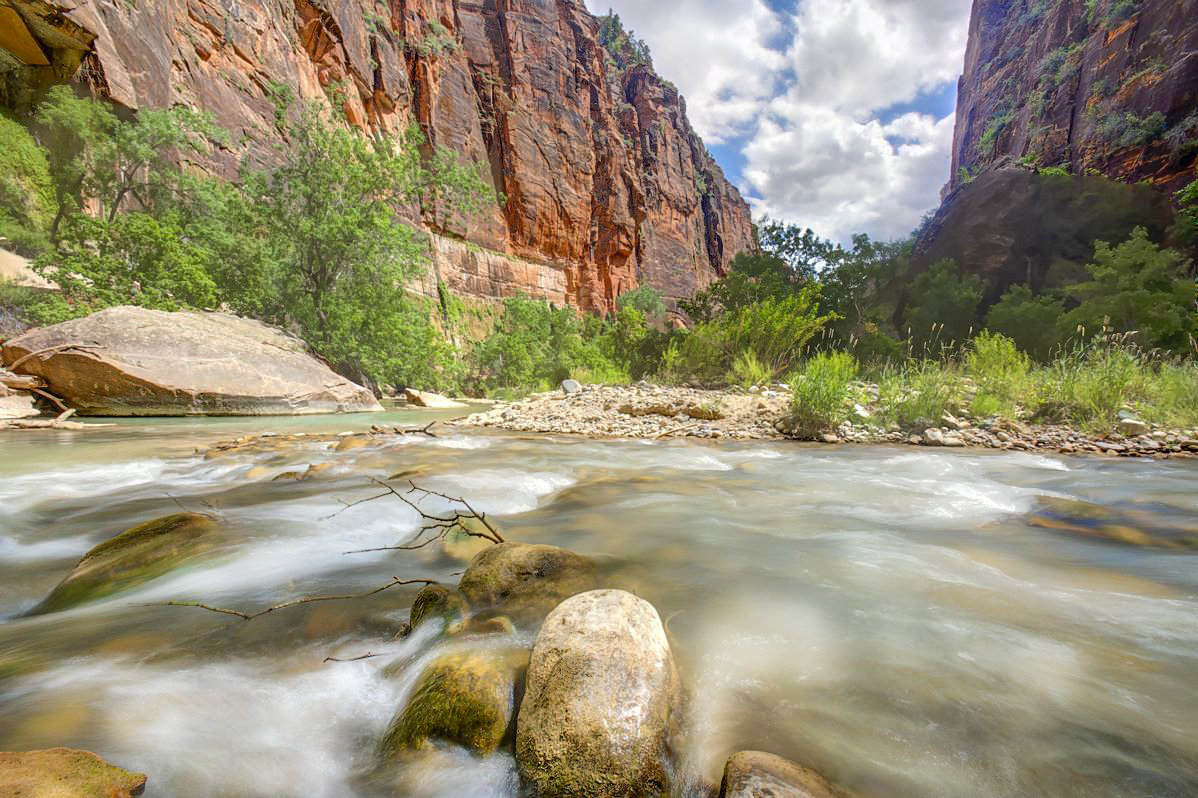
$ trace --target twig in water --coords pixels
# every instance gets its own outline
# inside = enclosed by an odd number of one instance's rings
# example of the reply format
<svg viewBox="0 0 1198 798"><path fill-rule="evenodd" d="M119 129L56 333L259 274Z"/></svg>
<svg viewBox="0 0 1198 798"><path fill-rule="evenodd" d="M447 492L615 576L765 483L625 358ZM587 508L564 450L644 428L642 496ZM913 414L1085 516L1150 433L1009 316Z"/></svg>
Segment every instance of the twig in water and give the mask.
<svg viewBox="0 0 1198 798"><path fill-rule="evenodd" d="M407 428L395 427L394 430L397 434L404 435L424 434L426 436L435 438L440 437L435 433L431 432L431 428L438 422L434 421L421 428Z"/></svg>
<svg viewBox="0 0 1198 798"><path fill-rule="evenodd" d="M325 658L321 663L336 662L353 662L381 656L381 654L377 653L368 652L365 654L350 658L338 658L330 656Z"/></svg>
<svg viewBox="0 0 1198 798"><path fill-rule="evenodd" d="M465 499L418 487L409 479L410 489L402 493L382 480L371 478L371 482L383 488L385 492L353 502L345 503L343 509L327 517L331 518L355 506L389 496L395 496L417 512L426 522L410 541L401 545L380 547L344 552L348 554L396 550L413 550L422 548L437 540L444 540L448 534L456 529L466 536L482 538L496 544L507 542L487 519L486 514L476 510ZM407 498L412 493L436 496L464 506L466 511L453 510L450 516L432 515L419 507L418 502ZM486 528L487 532L473 531L463 522L475 519ZM421 541L426 533L435 530L438 534Z"/></svg>
<svg viewBox="0 0 1198 798"><path fill-rule="evenodd" d="M197 601L172 601L164 602L161 606L195 607L217 613L231 615L247 621L280 610L303 604L318 602L340 600L348 600L368 597L399 585L422 584L428 585L439 584L436 580L421 579L403 580L395 576L392 581L382 586L363 593L355 594L306 597L271 606L257 612L249 613L234 609L211 606Z"/></svg>

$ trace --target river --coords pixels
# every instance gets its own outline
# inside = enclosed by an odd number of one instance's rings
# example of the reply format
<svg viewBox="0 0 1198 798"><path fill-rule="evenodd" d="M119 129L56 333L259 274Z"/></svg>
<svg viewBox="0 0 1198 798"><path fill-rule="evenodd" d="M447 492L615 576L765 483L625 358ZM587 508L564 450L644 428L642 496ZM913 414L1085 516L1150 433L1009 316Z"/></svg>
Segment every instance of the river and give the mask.
<svg viewBox="0 0 1198 798"><path fill-rule="evenodd" d="M1064 497L1127 513L1157 528L1190 530L1198 523L1198 464L890 447L583 440L449 429L345 453L305 441L282 453L236 453L206 460L194 450L244 434L363 430L376 423L422 424L439 416L431 411L392 411L385 415L278 419L122 420L117 428L80 433L5 433L0 452L0 750L77 746L150 776L146 796L506 796L518 793L514 761L507 753L481 759L453 749L417 756L382 783L367 776L378 739L424 666L447 641L422 630L395 641L417 587L392 589L367 600L307 604L246 622L197 609L161 606L175 598L251 610L303 595L365 591L396 577L455 581L471 552L465 547L345 554L404 541L419 526L416 513L390 498L344 507L377 491L367 480L403 473L429 488L470 499L512 539L561 545L596 559L606 582L650 600L666 622L689 698L678 754L683 793L698 795L736 749L765 749L811 766L862 796L1192 796L1198 793L1198 553L1110 543L1028 523L1041 497ZM227 534L212 556L126 593L67 611L22 618L92 546L141 521L175 512L182 506L219 515ZM335 460L311 481L270 481L278 473ZM353 662L323 662L369 652L383 655Z"/></svg>

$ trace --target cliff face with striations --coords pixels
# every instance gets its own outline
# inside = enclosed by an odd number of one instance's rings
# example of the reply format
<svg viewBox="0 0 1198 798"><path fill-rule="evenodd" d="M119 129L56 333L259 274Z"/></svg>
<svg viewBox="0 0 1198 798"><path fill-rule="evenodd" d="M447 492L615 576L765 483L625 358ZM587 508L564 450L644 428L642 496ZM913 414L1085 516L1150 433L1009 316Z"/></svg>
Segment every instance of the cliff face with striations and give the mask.
<svg viewBox="0 0 1198 798"><path fill-rule="evenodd" d="M420 221L436 235L432 249L436 275L455 290L483 297L502 297L521 291L588 309L610 311L617 295L647 282L672 298L687 296L719 275L734 255L751 245L750 211L691 128L678 90L644 65L619 71L599 41L597 20L576 0L93 0L0 0L0 13L18 15L28 35L0 35L0 102L17 105L43 85L71 79L129 109L180 103L211 112L235 142L215 156L210 168L230 174L242 157L269 159L275 134L270 87L287 84L302 98L328 103L328 86L345 88L344 110L349 122L370 134L390 134L415 121L431 141L484 165L504 203L481 217L448 221L427 213Z"/></svg>
<svg viewBox="0 0 1198 798"><path fill-rule="evenodd" d="M1198 0L974 0L963 75L959 84L950 191L989 167L1020 160L1042 167L1061 166L1075 174L1101 174L1124 183L1146 181L1172 192L1193 180L1198 149Z"/></svg>

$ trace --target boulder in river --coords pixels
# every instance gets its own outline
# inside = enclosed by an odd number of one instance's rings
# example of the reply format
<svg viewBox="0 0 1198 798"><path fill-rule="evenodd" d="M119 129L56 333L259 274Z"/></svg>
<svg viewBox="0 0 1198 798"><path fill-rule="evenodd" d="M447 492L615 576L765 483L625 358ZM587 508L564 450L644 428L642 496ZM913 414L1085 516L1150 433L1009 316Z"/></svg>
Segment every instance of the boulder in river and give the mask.
<svg viewBox="0 0 1198 798"><path fill-rule="evenodd" d="M153 579L208 549L219 528L216 523L206 516L194 513L178 513L136 526L91 549L71 572L30 614L38 614L57 611L112 594Z"/></svg>
<svg viewBox="0 0 1198 798"><path fill-rule="evenodd" d="M760 751L742 751L731 756L725 766L719 798L843 798L846 794L830 784L817 773L778 756Z"/></svg>
<svg viewBox="0 0 1198 798"><path fill-rule="evenodd" d="M608 796L613 798L668 793L668 751L680 695L680 684L665 630L653 605L631 594L620 590L596 590L576 595L563 602L547 616L533 647L517 722L516 755L520 772L539 796Z"/></svg>
<svg viewBox="0 0 1198 798"><path fill-rule="evenodd" d="M487 649L449 653L435 660L423 674L409 701L390 726L381 746L383 757L390 760L405 750L425 749L432 741L452 743L482 754L494 753L508 736L515 707L517 683L527 663L528 651L514 648L497 651Z"/></svg>
<svg viewBox="0 0 1198 798"><path fill-rule="evenodd" d="M109 764L96 754L86 751L63 748L24 752L0 752L0 795L33 798L128 798L142 794L147 780L146 775L128 771Z"/></svg>
<svg viewBox="0 0 1198 798"><path fill-rule="evenodd" d="M425 586L417 595L410 610L409 621L409 629L414 630L423 622L432 618L441 618L451 623L460 619L465 612L467 605L466 600L458 590L436 584Z"/></svg>
<svg viewBox="0 0 1198 798"><path fill-rule="evenodd" d="M303 342L281 330L253 320L222 313L167 312L127 306L107 309L86 317L34 330L9 341L0 352L0 359L21 373L42 377L53 392L83 415L132 416L230 415L291 415L382 410L371 392L338 375L309 353Z"/></svg>
<svg viewBox="0 0 1198 798"><path fill-rule="evenodd" d="M410 404L421 407L433 409L441 409L462 408L468 405L438 394L407 388L404 392L405 399Z"/></svg>
<svg viewBox="0 0 1198 798"><path fill-rule="evenodd" d="M521 620L538 619L567 598L594 585L594 566L589 560L571 551L549 545L520 543L502 543L489 546L474 556L459 582L459 589L473 607L479 608L502 607L505 612Z"/></svg>
<svg viewBox="0 0 1198 798"><path fill-rule="evenodd" d="M35 405L32 395L18 392L10 392L0 384L0 420L9 419L22 419L39 415L39 411Z"/></svg>

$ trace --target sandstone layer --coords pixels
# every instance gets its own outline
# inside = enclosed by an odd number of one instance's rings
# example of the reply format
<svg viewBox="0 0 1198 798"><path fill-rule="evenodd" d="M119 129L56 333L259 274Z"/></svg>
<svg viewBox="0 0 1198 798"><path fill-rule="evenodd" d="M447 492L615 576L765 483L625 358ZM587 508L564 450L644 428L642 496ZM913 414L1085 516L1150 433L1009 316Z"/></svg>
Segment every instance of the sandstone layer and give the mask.
<svg viewBox="0 0 1198 798"><path fill-rule="evenodd" d="M1167 192L1176 191L1194 178L1198 147L1198 0L974 0L963 73L959 82L951 175L947 192L992 166L1021 159L1043 167L1062 166L1075 174L1098 173L1125 183L1148 182Z"/></svg>
<svg viewBox="0 0 1198 798"><path fill-rule="evenodd" d="M345 117L365 133L387 135L418 123L431 145L447 147L478 163L505 202L470 220L428 208L415 220L451 242L433 241L433 271L447 286L475 296L500 297L522 292L599 311L611 311L617 295L647 282L675 300L714 280L751 241L750 209L693 132L679 91L645 65L618 69L600 42L598 22L579 0L174 0L117 4L96 0L0 0L0 9L12 17L11 33L0 39L0 106L31 103L40 88L69 78L129 109L182 104L210 112L231 135L231 144L201 167L232 175L241 159L269 160L278 135L270 90L276 83L291 87L301 99L330 103L328 88L343 87Z"/></svg>

